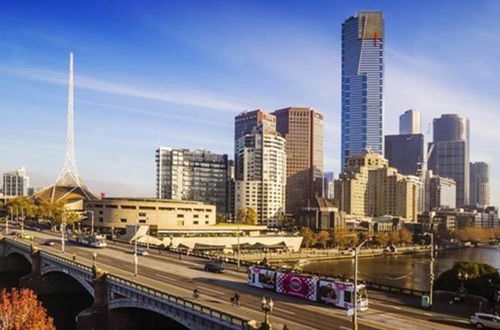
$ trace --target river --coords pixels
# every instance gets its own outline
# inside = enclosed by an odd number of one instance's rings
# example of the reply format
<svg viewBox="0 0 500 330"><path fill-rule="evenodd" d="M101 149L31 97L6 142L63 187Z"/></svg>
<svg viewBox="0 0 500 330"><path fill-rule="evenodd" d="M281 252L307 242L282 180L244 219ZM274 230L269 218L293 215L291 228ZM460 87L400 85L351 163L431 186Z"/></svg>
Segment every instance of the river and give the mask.
<svg viewBox="0 0 500 330"><path fill-rule="evenodd" d="M429 254L419 254L415 255L407 255L385 256L369 258L360 258L358 267L359 271L358 275L360 279L368 281L392 286L410 288L422 290L427 290L429 283ZM439 251L435 263L435 269L436 279L444 271L452 267L455 261L476 261L489 264L499 269L500 267L500 248L488 247L478 247ZM329 261L313 262L304 266L303 269L308 272L316 272L333 276L340 274L353 278L354 259L342 259Z"/></svg>

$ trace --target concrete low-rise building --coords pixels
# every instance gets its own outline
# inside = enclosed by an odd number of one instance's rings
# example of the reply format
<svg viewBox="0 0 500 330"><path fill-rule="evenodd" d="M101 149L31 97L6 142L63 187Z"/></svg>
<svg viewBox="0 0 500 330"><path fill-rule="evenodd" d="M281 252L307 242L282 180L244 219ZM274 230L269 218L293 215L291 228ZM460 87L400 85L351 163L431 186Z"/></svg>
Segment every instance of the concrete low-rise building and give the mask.
<svg viewBox="0 0 500 330"><path fill-rule="evenodd" d="M344 215L330 202L326 199L321 197L316 197L310 206L301 208L296 217L296 225L300 227L308 227L314 230L325 230L345 228L345 222Z"/></svg>
<svg viewBox="0 0 500 330"><path fill-rule="evenodd" d="M104 199L88 201L85 206L85 210L89 213L89 217L83 221L83 225L89 226L93 215L94 219L94 226L105 230L114 229L125 229L127 225L149 225L152 231L158 231L172 229L195 228L201 228L205 226L215 225L216 221L216 212L215 205L208 204L200 202L186 201L178 201L162 199L146 198L102 198Z"/></svg>

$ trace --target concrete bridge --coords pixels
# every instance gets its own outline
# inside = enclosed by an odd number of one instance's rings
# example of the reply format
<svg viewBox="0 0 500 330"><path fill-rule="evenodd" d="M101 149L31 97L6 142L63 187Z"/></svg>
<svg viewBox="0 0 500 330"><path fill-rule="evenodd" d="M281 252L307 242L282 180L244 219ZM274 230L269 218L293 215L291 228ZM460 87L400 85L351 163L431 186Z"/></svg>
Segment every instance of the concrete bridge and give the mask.
<svg viewBox="0 0 500 330"><path fill-rule="evenodd" d="M248 320L229 314L177 296L172 295L127 279L107 273L97 268L95 264L89 266L36 248L24 242L3 237L0 244L0 271L16 271L19 264L28 262L32 268L30 274L20 279L20 286L31 288L39 294L49 293L54 294L67 290L71 290L71 285L62 285L57 276L68 276L77 281L80 291L83 287L93 299L92 305L77 316L77 329L108 329L115 328L118 321L116 314L111 312L131 308L153 312L164 316L174 321L188 329L249 329Z"/></svg>

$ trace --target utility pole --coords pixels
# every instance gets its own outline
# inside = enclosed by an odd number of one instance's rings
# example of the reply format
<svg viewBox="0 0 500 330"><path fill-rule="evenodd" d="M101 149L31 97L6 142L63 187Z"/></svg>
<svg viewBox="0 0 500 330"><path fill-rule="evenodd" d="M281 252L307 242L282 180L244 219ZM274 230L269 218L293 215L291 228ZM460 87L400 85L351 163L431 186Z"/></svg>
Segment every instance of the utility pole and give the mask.
<svg viewBox="0 0 500 330"><path fill-rule="evenodd" d="M430 236L431 244L430 254L429 275L429 308L432 308L433 300L433 289L434 275L435 277L434 270L434 260L435 262L434 255L435 255L434 250L434 233L426 233L423 235L427 235Z"/></svg>
<svg viewBox="0 0 500 330"><path fill-rule="evenodd" d="M358 287L357 289L358 281L358 255L361 247L367 242L371 240L371 238L368 238L363 241L356 247L355 248L355 255L354 276L353 305L352 326L352 330L358 330L357 318L357 314L358 292Z"/></svg>

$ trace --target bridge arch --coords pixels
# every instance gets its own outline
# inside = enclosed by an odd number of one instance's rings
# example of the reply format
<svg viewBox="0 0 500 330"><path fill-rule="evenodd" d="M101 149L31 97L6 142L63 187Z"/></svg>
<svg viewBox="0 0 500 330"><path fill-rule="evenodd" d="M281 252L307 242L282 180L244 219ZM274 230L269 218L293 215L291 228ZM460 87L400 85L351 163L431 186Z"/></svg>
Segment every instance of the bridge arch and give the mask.
<svg viewBox="0 0 500 330"><path fill-rule="evenodd" d="M71 272L65 271L65 269L62 269L56 266L48 266L42 268L41 275L44 276L51 273L60 273L70 277L71 278L77 281L92 297L93 299L95 296L95 291L93 286L86 280L78 276L73 275Z"/></svg>
<svg viewBox="0 0 500 330"><path fill-rule="evenodd" d="M31 254L27 252L18 250L16 249L8 249L6 254L5 257L6 258L13 255L19 255L23 257L28 261L30 265L34 262L33 261Z"/></svg>
<svg viewBox="0 0 500 330"><path fill-rule="evenodd" d="M118 311L121 309L134 309L143 310L159 314L171 320L188 329L193 329L193 323L181 316L174 312L171 312L166 309L160 307L160 305L156 306L149 304L142 303L134 299L125 298L113 299L115 300L110 301L109 306L109 311Z"/></svg>

